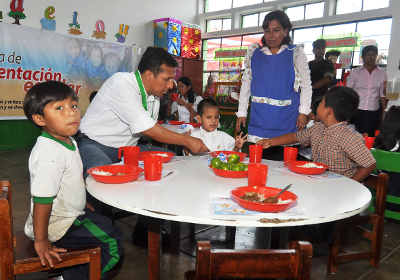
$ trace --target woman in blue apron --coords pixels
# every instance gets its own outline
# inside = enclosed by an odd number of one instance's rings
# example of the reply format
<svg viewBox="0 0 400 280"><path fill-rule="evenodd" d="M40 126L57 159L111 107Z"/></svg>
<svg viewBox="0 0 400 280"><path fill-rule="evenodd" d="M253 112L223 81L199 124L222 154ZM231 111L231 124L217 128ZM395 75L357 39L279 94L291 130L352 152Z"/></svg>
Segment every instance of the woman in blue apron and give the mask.
<svg viewBox="0 0 400 280"><path fill-rule="evenodd" d="M237 114L238 118L236 125L237 131L241 131L241 125L245 126L246 122L249 99L251 96L251 111L248 129L249 141L254 143L261 139L274 137L306 128L307 122L307 117L310 111L312 90L311 86L310 73L307 62L307 58L302 48L291 44L290 32L292 25L287 15L279 10L266 14L263 24L264 35L261 41L261 46L257 43L252 44L248 49L245 60L245 71L243 75L241 92L239 100L239 106ZM279 160L283 157L281 146L277 150L269 149L264 150L264 158Z"/></svg>

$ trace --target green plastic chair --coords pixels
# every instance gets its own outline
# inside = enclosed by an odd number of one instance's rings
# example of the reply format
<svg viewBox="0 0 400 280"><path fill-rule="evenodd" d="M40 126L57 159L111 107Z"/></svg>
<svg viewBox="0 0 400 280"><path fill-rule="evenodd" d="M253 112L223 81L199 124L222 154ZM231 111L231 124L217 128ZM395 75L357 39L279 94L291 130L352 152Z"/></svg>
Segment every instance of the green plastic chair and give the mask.
<svg viewBox="0 0 400 280"><path fill-rule="evenodd" d="M396 152L385 151L383 150L372 148L371 151L372 154L376 160L377 164L376 168L374 172L376 175L380 169L381 170L400 173L400 153ZM400 220L400 213L386 209L385 213L385 217ZM388 194L386 202L400 205L400 197L393 196ZM367 210L373 211L374 208L372 203Z"/></svg>

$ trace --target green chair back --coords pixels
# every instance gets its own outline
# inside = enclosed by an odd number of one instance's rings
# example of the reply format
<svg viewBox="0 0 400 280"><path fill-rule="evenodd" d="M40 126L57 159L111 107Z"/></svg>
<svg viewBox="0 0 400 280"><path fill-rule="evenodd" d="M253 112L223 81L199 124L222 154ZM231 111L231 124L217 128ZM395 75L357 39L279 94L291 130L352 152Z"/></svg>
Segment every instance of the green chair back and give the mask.
<svg viewBox="0 0 400 280"><path fill-rule="evenodd" d="M383 170L391 172L395 172L400 173L400 152L393 152L372 148L371 151L372 154L376 160L377 164L376 169L373 173L377 174L379 170ZM400 213L386 209L385 213L385 217L392 218L400 221ZM387 195L387 202L400 205L400 197L393 196L391 195ZM374 208L373 205L368 208L368 210L373 211Z"/></svg>

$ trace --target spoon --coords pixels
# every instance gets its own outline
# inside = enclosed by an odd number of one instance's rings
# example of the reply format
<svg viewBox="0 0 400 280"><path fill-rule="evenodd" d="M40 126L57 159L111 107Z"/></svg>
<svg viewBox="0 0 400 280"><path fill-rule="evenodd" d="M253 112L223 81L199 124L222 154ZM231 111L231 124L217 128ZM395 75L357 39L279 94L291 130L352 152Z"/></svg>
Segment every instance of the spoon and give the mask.
<svg viewBox="0 0 400 280"><path fill-rule="evenodd" d="M274 204L278 203L278 196L280 195L291 187L292 184L290 184L286 187L276 195L272 197L268 197L261 202L263 203L267 203Z"/></svg>

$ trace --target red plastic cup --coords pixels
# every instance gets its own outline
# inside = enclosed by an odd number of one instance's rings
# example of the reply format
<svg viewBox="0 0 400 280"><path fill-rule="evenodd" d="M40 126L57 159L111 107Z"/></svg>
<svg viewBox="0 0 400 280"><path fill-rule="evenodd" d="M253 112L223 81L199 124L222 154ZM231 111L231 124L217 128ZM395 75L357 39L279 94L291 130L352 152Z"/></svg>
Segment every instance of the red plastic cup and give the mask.
<svg viewBox="0 0 400 280"><path fill-rule="evenodd" d="M372 148L374 143L375 137L364 137L365 143L368 149L371 149Z"/></svg>
<svg viewBox="0 0 400 280"><path fill-rule="evenodd" d="M172 101L176 101L179 97L179 94L175 93L173 93L172 96Z"/></svg>
<svg viewBox="0 0 400 280"><path fill-rule="evenodd" d="M261 145L250 145L249 148L249 162L252 163L261 163L263 150L263 146Z"/></svg>
<svg viewBox="0 0 400 280"><path fill-rule="evenodd" d="M248 165L248 186L265 186L268 172L268 166L263 164L255 163Z"/></svg>
<svg viewBox="0 0 400 280"><path fill-rule="evenodd" d="M290 147L284 147L284 161L285 163L291 161L296 161L298 153L298 148Z"/></svg>
<svg viewBox="0 0 400 280"><path fill-rule="evenodd" d="M148 155L144 157L144 164L145 180L152 181L154 181L161 180L162 170L163 157L162 156L154 155Z"/></svg>
<svg viewBox="0 0 400 280"><path fill-rule="evenodd" d="M375 137L377 137L379 135L380 131L379 130L375 130Z"/></svg>
<svg viewBox="0 0 400 280"><path fill-rule="evenodd" d="M119 148L118 158L121 158L121 153L123 150L124 160L124 165L138 166L139 162L140 147L134 146L124 146Z"/></svg>

